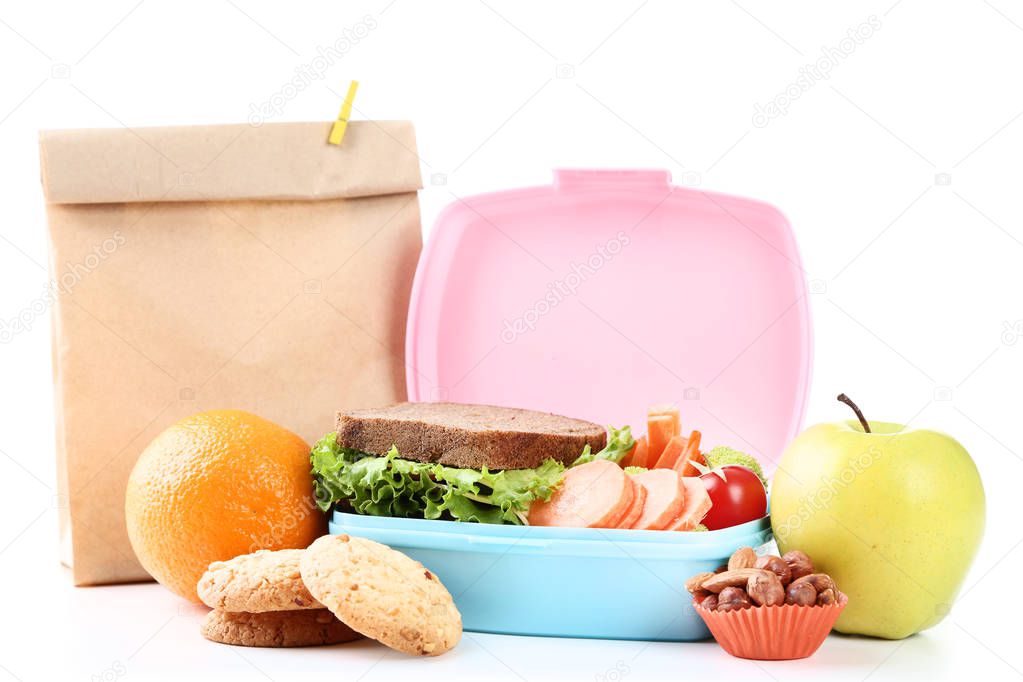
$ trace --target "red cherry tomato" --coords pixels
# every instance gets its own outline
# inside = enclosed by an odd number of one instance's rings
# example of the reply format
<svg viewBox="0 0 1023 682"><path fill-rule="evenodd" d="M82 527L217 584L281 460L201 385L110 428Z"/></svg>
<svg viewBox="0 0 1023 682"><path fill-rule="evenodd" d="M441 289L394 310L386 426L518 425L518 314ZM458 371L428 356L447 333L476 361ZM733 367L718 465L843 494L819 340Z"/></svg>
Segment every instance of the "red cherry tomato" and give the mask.
<svg viewBox="0 0 1023 682"><path fill-rule="evenodd" d="M767 513L767 497L765 488L755 473L748 468L736 465L729 465L705 474L700 477L708 492L712 502L712 507L702 522L710 531L734 526L764 517Z"/></svg>

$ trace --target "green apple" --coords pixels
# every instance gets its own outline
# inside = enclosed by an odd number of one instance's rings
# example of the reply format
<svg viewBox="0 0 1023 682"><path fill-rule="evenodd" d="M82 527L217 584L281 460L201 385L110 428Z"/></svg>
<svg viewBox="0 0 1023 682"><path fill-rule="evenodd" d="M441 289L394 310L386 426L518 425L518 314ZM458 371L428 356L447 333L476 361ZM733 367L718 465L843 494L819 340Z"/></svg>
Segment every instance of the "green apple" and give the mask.
<svg viewBox="0 0 1023 682"><path fill-rule="evenodd" d="M852 406L860 421L820 424L803 431L785 450L774 477L771 498L772 527L781 552L798 549L809 555L819 571L830 574L849 602L834 628L840 632L900 639L937 624L948 613L980 544L985 522L985 496L977 468L966 450L954 439L937 431L908 429L898 423L868 422L844 395L838 397Z"/></svg>

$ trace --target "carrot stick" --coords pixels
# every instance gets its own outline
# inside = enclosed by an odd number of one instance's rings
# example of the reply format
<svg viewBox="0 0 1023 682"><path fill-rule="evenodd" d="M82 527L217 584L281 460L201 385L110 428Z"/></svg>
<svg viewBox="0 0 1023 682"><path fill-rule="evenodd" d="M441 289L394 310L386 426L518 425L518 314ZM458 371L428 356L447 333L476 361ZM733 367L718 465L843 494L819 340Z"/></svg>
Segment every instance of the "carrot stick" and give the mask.
<svg viewBox="0 0 1023 682"><path fill-rule="evenodd" d="M673 418L669 415L653 415L648 417L648 429L647 433L649 453L648 460L651 464L651 466L655 466L668 443L675 435Z"/></svg>
<svg viewBox="0 0 1023 682"><path fill-rule="evenodd" d="M695 462L704 463L699 448L702 436L699 431L693 431L688 439L687 446L685 450L675 463L674 468L683 476L698 476L699 472L693 464Z"/></svg>
<svg viewBox="0 0 1023 682"><path fill-rule="evenodd" d="M697 477L701 475L700 471L696 468L695 464L706 465L706 460L701 452L696 452L686 463L681 475L684 477Z"/></svg>
<svg viewBox="0 0 1023 682"><path fill-rule="evenodd" d="M663 450L659 458L653 468L661 468L672 469L675 464L685 451L687 446L687 439L681 436L673 436Z"/></svg>
<svg viewBox="0 0 1023 682"><path fill-rule="evenodd" d="M676 436L681 434L680 425L680 410L675 404L663 404L661 405L655 405L648 408L648 418L659 417L665 416L670 417L672 421L671 436Z"/></svg>
<svg viewBox="0 0 1023 682"><path fill-rule="evenodd" d="M647 467L648 451L647 439L645 435L637 438L633 447L620 464L623 468L631 466Z"/></svg>

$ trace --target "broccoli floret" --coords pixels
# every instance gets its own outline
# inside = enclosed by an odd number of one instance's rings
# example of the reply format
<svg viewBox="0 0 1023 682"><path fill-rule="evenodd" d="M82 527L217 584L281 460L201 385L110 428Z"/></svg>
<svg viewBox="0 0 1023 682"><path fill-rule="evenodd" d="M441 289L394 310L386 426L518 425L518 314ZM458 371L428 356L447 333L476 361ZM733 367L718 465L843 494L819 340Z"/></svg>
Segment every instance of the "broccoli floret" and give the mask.
<svg viewBox="0 0 1023 682"><path fill-rule="evenodd" d="M701 523L702 524L698 524L690 531L693 532L708 532L709 529L704 525Z"/></svg>
<svg viewBox="0 0 1023 682"><path fill-rule="evenodd" d="M768 483L763 473L761 466L757 460L748 454L726 446L718 446L705 453L704 457L709 468L717 468L729 465L736 465L745 467L753 471L761 480L766 488Z"/></svg>

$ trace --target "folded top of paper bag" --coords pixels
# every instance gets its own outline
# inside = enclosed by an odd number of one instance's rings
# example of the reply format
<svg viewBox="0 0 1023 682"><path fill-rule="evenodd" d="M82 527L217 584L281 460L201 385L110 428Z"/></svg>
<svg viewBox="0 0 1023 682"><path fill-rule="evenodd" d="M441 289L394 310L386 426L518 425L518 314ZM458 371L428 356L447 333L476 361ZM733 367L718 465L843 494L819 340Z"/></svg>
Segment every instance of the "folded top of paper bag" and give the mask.
<svg viewBox="0 0 1023 682"><path fill-rule="evenodd" d="M48 203L103 203L269 199L322 199L381 195L414 191L422 187L413 126L408 121L358 121L350 123L350 133L339 147L327 144L331 122L244 124L174 127L48 130L40 132L42 180Z"/></svg>

